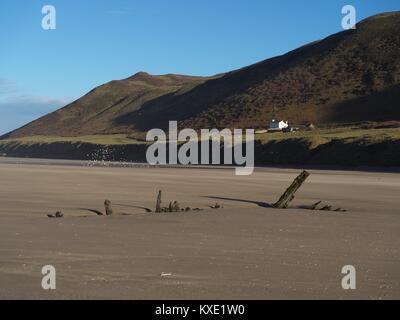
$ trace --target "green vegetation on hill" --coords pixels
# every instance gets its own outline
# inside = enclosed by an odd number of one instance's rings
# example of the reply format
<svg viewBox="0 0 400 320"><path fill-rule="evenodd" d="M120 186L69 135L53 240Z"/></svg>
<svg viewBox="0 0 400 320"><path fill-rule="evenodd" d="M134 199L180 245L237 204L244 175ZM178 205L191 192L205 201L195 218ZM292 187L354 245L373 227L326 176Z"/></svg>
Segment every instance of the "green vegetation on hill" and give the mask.
<svg viewBox="0 0 400 320"><path fill-rule="evenodd" d="M365 142L374 143L389 140L400 140L400 128L370 129L351 128L347 127L340 127L342 128L323 129L308 131L301 131L289 133L269 133L256 135L256 140L259 140L263 143L274 141L279 141L289 139L301 139L313 141L313 146L315 146L329 142L333 140L340 140L344 142L352 142L356 140L364 140Z"/></svg>
<svg viewBox="0 0 400 320"><path fill-rule="evenodd" d="M59 142L82 143L87 143L99 145L119 145L142 144L147 142L139 141L131 138L124 134L115 134L113 135L92 135L76 137L70 137L48 136L31 136L5 139L0 141L0 145L3 144L14 143L23 145L42 144L49 144Z"/></svg>
<svg viewBox="0 0 400 320"><path fill-rule="evenodd" d="M362 140L369 143L381 142L387 140L400 140L400 128L370 129L363 129L352 127L341 127L339 128L321 129L315 130L286 133L281 132L273 133L256 134L254 139L264 144L274 141L281 141L293 139L301 139L312 142L313 147L335 140L339 140L345 142L352 142L356 140ZM121 145L146 144L146 141L138 140L132 138L125 134L116 134L112 135L92 135L76 137L39 136L34 136L15 138L0 140L0 145L3 144L15 143L23 145L42 144L49 144L57 142L86 143L100 145Z"/></svg>

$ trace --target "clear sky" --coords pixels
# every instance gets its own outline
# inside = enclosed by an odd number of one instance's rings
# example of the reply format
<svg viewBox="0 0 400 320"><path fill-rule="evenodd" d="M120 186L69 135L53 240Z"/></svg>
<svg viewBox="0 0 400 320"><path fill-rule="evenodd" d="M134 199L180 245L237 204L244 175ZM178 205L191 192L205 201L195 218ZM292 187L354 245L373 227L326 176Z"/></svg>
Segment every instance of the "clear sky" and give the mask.
<svg viewBox="0 0 400 320"><path fill-rule="evenodd" d="M154 74L175 73L197 75L210 75L242 67L286 52L307 43L341 31L342 7L351 3L357 10L357 21L377 13L400 10L399 0L199 0L0 0L0 134L5 133L60 107L84 94L95 87L111 80L125 78L139 71L144 71ZM53 5L56 9L56 30L43 30L41 24L43 16L41 10L44 5Z"/></svg>

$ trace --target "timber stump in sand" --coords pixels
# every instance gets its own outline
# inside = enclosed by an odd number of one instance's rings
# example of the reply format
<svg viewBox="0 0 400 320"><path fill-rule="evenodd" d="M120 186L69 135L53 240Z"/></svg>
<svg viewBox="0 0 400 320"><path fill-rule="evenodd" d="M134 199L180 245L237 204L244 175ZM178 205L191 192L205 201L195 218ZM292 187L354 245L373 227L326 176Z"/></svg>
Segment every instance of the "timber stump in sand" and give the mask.
<svg viewBox="0 0 400 320"><path fill-rule="evenodd" d="M113 211L111 207L111 201L107 200L105 200L104 204L107 217L108 216L109 216L113 214Z"/></svg>
<svg viewBox="0 0 400 320"><path fill-rule="evenodd" d="M156 203L156 208L155 212L157 213L161 213L162 211L161 205L162 191L160 190L158 194L158 195Z"/></svg>
<svg viewBox="0 0 400 320"><path fill-rule="evenodd" d="M294 196L297 191L302 185L306 180L309 177L310 173L306 171L303 171L293 182L290 186L276 203L272 205L272 207L280 209L287 209L290 203L294 198Z"/></svg>

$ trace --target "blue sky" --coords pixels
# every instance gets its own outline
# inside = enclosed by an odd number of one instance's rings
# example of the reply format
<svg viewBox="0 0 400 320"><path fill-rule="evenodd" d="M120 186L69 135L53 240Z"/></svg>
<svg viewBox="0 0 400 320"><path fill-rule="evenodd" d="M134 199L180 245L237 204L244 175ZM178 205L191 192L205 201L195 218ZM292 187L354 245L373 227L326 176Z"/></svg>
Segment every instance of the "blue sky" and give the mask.
<svg viewBox="0 0 400 320"><path fill-rule="evenodd" d="M357 10L357 21L380 12L400 10L400 0L278 0L111 0L0 0L0 134L5 133L60 107L84 94L95 87L110 80L125 78L139 71L144 71L154 74L175 73L197 75L210 75L242 67L286 52L304 44L341 31L342 7L347 4L353 4ZM42 15L41 10L44 5L54 5L57 13L57 29L45 31L41 26Z"/></svg>

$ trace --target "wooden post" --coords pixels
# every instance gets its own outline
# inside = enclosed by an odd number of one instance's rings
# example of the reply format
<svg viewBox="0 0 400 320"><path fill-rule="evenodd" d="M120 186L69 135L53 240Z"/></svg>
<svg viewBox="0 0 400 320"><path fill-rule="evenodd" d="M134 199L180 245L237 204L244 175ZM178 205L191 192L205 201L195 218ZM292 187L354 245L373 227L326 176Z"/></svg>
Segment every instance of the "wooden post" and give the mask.
<svg viewBox="0 0 400 320"><path fill-rule="evenodd" d="M158 194L156 205L156 209L155 211L156 213L160 213L162 212L161 203L162 195L162 191L160 190Z"/></svg>
<svg viewBox="0 0 400 320"><path fill-rule="evenodd" d="M111 202L109 200L105 200L104 204L106 213L107 217L108 216L113 214L113 211L111 207Z"/></svg>
<svg viewBox="0 0 400 320"><path fill-rule="evenodd" d="M322 202L323 201L318 201L317 203L313 204L310 208L310 210L316 210L318 207Z"/></svg>
<svg viewBox="0 0 400 320"><path fill-rule="evenodd" d="M310 173L306 171L303 171L293 182L291 185L285 192L278 201L274 204L273 205L274 208L284 209L288 208L289 204L294 198L294 196L297 191L306 180L309 177Z"/></svg>
<svg viewBox="0 0 400 320"><path fill-rule="evenodd" d="M62 212L61 211L57 211L59 212L56 212L55 217L58 218L63 218L64 216Z"/></svg>
<svg viewBox="0 0 400 320"><path fill-rule="evenodd" d="M180 212L180 206L178 202L176 201L174 201L172 205L172 212Z"/></svg>

